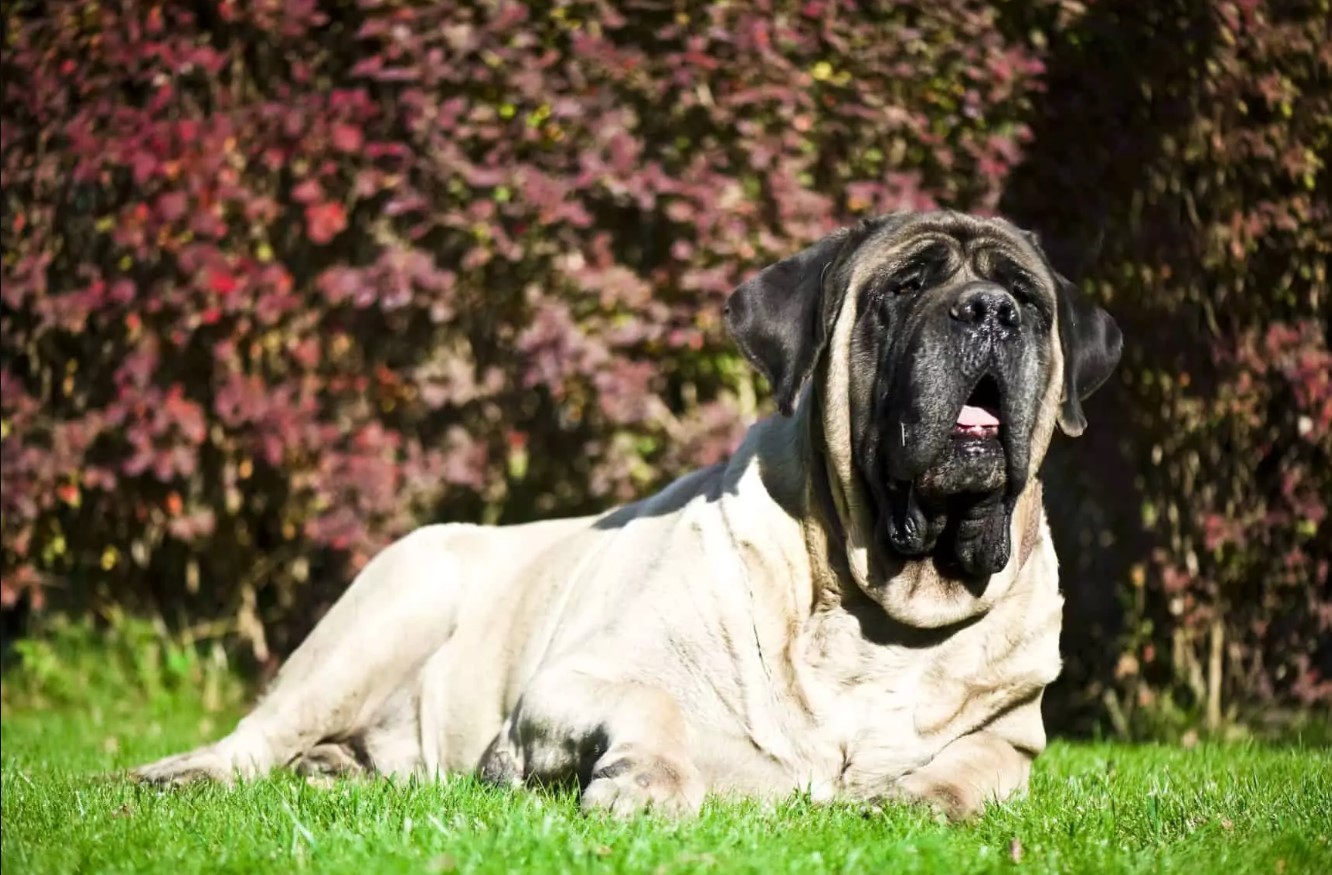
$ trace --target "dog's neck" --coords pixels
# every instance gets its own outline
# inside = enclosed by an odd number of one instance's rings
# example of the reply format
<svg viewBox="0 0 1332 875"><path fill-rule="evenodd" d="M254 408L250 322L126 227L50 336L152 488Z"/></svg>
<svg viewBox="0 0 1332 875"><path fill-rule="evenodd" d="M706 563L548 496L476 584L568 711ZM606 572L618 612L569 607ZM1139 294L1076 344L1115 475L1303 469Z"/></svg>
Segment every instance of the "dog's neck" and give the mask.
<svg viewBox="0 0 1332 875"><path fill-rule="evenodd" d="M888 552L874 535L872 504L851 462L848 441L828 441L828 427L840 425L821 412L817 392L807 392L789 425L801 431L806 448L804 480L805 530L816 610L871 601L896 625L919 630L941 629L970 621L990 610L1012 588L1041 537L1043 512L1040 482L1034 476L1015 504L1010 524L1016 550L1005 568L983 580L965 580L943 573L933 558L909 559Z"/></svg>

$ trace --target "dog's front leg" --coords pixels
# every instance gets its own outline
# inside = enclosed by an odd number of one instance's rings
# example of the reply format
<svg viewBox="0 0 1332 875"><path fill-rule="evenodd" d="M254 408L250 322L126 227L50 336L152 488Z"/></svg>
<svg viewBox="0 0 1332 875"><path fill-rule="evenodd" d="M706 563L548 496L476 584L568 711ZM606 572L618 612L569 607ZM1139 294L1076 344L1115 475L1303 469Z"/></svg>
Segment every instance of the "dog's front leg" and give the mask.
<svg viewBox="0 0 1332 875"><path fill-rule="evenodd" d="M931 762L899 779L890 795L893 799L929 805L955 821L981 813L987 804L1003 802L1026 789L1033 757L1004 740L984 730L963 737L947 746Z"/></svg>
<svg viewBox="0 0 1332 875"><path fill-rule="evenodd" d="M481 760L478 771L484 781L501 784L548 783L577 779L582 789L583 810L603 810L621 818L647 809L676 816L698 812L705 792L704 782L687 751L683 716L675 699L660 688L634 681L611 681L580 670L545 670L530 684Z"/></svg>
<svg viewBox="0 0 1332 875"><path fill-rule="evenodd" d="M888 795L896 800L928 804L956 821L981 813L987 804L1000 803L1025 792L1028 786L1032 762L1045 746L1045 734L1040 712L1040 698L1039 694L1006 712L982 728L964 735L945 746L930 762L898 779Z"/></svg>

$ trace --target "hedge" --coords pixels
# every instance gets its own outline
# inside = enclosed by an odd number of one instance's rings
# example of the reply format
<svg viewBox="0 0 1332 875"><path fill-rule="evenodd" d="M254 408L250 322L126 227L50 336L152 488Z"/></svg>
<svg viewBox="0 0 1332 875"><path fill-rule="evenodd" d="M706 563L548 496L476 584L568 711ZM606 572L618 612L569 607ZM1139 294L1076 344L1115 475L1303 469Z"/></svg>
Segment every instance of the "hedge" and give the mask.
<svg viewBox="0 0 1332 875"><path fill-rule="evenodd" d="M457 2L17 3L5 6L1 153L3 602L94 613L114 604L235 642L270 668L379 546L425 520L509 522L607 507L724 456L767 404L766 389L731 349L719 320L721 299L748 272L863 214L940 206L1009 213L1042 234L1062 265L1115 310L1129 333L1126 367L1093 412L1088 438L1057 448L1050 477L1073 619L1096 634L1070 644L1069 714L1089 701L1131 730L1134 706L1164 694L1188 707L1237 702L1332 701L1327 497L1331 494L1327 314L1329 124L1327 3L1099 2L942 0L934 3Z"/></svg>

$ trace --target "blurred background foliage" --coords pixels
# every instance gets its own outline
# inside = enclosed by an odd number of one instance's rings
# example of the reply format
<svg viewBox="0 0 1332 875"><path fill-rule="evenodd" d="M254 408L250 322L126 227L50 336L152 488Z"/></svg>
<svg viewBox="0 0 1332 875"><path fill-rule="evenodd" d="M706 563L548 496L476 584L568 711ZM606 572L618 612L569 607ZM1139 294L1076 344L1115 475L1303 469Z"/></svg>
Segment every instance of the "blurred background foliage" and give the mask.
<svg viewBox="0 0 1332 875"><path fill-rule="evenodd" d="M0 171L3 602L9 640L37 619L59 638L99 617L123 662L139 636L107 617L159 616L194 655L155 649L145 665L213 666L219 646L263 675L291 650L376 548L426 520L513 521L606 508L726 455L767 404L766 389L730 347L719 320L723 297L746 274L860 215L939 206L1005 214L1039 233L1057 265L1113 310L1128 336L1124 367L1089 407L1089 433L1052 450L1046 488L1069 597L1065 675L1048 699L1055 728L1149 734L1298 712L1332 704L1332 439L1328 304L1332 71L1329 0L1018 0L689 2L685 0L422 2L375 0L172 3L14 0L4 5ZM41 667L45 645L28 640L18 650Z"/></svg>

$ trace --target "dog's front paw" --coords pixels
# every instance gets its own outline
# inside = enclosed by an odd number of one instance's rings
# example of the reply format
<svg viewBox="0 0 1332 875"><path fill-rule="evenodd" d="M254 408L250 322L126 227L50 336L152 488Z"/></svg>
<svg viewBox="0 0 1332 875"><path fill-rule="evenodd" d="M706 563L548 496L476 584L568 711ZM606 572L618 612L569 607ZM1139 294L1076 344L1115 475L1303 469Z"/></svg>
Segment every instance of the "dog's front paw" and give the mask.
<svg viewBox="0 0 1332 875"><path fill-rule="evenodd" d="M296 773L308 778L328 778L363 774L366 770L365 766L358 760L348 745L336 743L321 743L298 757L293 766Z"/></svg>
<svg viewBox="0 0 1332 875"><path fill-rule="evenodd" d="M179 786L199 782L211 781L227 785L232 784L238 776L248 777L247 770L240 768L237 762L213 745L192 751L172 756L132 769L128 774L133 781L160 786Z"/></svg>
<svg viewBox="0 0 1332 875"><path fill-rule="evenodd" d="M482 782L500 787L517 787L522 784L524 771L513 751L500 743L498 737L482 756L477 772L478 776Z"/></svg>
<svg viewBox="0 0 1332 875"><path fill-rule="evenodd" d="M887 801L925 807L953 822L963 821L979 815L983 812L988 800L978 788L961 782L925 779L917 775L908 775L900 781L888 795Z"/></svg>
<svg viewBox="0 0 1332 875"><path fill-rule="evenodd" d="M602 810L622 819L641 812L650 811L674 817L690 816L699 812L706 790L697 769L690 763L670 760L661 756L607 755L591 775L591 779L582 793L582 806L585 811Z"/></svg>

